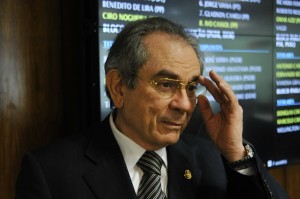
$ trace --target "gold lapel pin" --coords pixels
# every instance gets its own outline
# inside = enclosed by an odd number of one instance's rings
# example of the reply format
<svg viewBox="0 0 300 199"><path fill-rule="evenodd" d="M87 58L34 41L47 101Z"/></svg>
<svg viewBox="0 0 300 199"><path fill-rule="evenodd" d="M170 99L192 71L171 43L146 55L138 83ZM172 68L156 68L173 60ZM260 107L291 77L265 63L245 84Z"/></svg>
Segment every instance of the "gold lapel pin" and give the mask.
<svg viewBox="0 0 300 199"><path fill-rule="evenodd" d="M185 178L187 179L191 179L192 178L192 174L190 170L185 170L184 175Z"/></svg>

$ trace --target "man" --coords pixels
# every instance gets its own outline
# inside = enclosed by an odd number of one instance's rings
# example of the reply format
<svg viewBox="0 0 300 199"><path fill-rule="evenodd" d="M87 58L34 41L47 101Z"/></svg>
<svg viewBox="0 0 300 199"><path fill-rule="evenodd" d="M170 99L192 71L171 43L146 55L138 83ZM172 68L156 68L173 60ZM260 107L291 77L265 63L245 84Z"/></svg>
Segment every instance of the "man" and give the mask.
<svg viewBox="0 0 300 199"><path fill-rule="evenodd" d="M288 198L283 190L270 176L263 167L252 147L247 143L243 142L242 134L243 130L242 109L229 85L218 75L214 72L210 71L210 80L201 76L203 67L201 54L197 50L197 42L187 35L182 27L162 18L150 18L127 25L117 37L110 51L105 65L107 93L114 105L112 113L100 124L93 127L82 134L64 139L42 149L26 154L17 184L16 198L70 198L74 199L105 198L126 199L141 198L150 193L145 193L144 189L151 189L152 198L188 199L193 198L216 199L238 199ZM195 108L200 110L205 123L206 130L211 141L186 133L182 134ZM147 184L146 176L150 175L139 162L146 150L152 156L157 156L161 164L158 168L158 173L151 179L155 181L155 186ZM201 85L208 90L220 105L221 110L218 114L213 113L208 101L201 91Z"/></svg>

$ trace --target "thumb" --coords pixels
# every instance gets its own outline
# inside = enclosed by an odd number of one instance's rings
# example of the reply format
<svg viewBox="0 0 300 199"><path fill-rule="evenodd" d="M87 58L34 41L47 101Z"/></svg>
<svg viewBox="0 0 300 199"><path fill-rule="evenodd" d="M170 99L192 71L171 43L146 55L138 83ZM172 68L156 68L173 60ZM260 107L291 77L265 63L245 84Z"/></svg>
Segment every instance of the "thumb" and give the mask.
<svg viewBox="0 0 300 199"><path fill-rule="evenodd" d="M205 122L209 120L213 117L213 112L209 102L206 96L202 95L201 94L198 98L198 103L199 109L203 119L204 119Z"/></svg>

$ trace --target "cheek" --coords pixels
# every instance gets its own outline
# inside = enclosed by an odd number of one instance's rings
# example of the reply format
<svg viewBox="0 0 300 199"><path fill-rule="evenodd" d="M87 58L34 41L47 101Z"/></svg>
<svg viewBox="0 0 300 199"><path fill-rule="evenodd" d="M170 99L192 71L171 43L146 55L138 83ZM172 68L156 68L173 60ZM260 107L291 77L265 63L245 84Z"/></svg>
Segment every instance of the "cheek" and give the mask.
<svg viewBox="0 0 300 199"><path fill-rule="evenodd" d="M149 133L150 132L154 132L158 131L159 125L159 121L158 123L159 118L164 115L165 112L167 112L168 106L168 104L160 99L152 98L150 99L142 102L140 103L144 103L140 105L144 108L143 111L142 115L140 115L141 118L144 117L144 121L143 122L145 126L145 129L147 129Z"/></svg>
<svg viewBox="0 0 300 199"><path fill-rule="evenodd" d="M156 91L151 88L146 89L146 88L142 89L136 88L136 89L126 93L124 97L124 108L126 108L126 111L132 119L136 121L140 127L140 128L144 128L144 130L148 129L148 131L150 131L155 130L157 123L157 118L159 118L168 108L169 100L166 100L162 99Z"/></svg>
<svg viewBox="0 0 300 199"><path fill-rule="evenodd" d="M164 109L168 107L168 100L164 100L160 98L162 97L152 88L148 88L140 92L135 93L134 96L136 96L137 100L135 100L135 105L144 111L145 114L154 115L158 114L160 112Z"/></svg>
<svg viewBox="0 0 300 199"><path fill-rule="evenodd" d="M152 96L144 92L145 93L135 92L131 92L133 93L129 93L124 102L124 106L127 110L125 111L130 114L132 118L143 123L150 123L150 120L153 120L157 114L158 115L163 106L159 99Z"/></svg>

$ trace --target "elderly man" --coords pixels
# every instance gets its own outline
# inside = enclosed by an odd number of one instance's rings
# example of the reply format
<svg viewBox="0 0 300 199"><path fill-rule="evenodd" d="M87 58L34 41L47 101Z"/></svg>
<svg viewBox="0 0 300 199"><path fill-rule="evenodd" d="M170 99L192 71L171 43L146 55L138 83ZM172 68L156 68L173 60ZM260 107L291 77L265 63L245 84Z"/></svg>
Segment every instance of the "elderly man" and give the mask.
<svg viewBox="0 0 300 199"><path fill-rule="evenodd" d="M106 74L106 89L114 107L111 113L105 120L82 133L59 141L42 149L31 152L25 156L22 168L18 179L16 199L26 198L61 199L70 198L74 199L111 198L115 199L150 198L190 199L194 198L215 199L253 199L288 198L282 189L267 172L262 166L257 155L250 144L243 141L243 111L229 85L215 72L210 72L210 80L201 76L203 70L202 55L197 50L197 42L186 33L183 27L163 18L156 17L128 24L118 35L109 52L105 66ZM210 141L188 133L183 133L195 108L200 109ZM207 89L220 105L220 112L214 114L205 95Z"/></svg>

